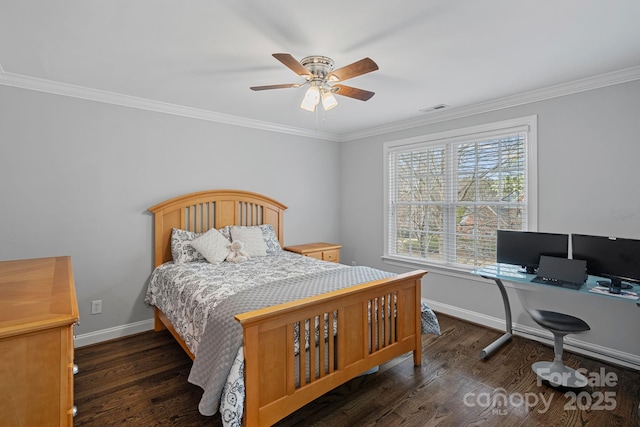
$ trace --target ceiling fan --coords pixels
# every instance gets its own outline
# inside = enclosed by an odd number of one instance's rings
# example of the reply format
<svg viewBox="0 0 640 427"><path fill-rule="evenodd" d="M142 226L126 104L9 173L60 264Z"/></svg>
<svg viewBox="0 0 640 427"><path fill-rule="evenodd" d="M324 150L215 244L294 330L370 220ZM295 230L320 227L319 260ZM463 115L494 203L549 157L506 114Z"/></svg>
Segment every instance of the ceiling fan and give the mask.
<svg viewBox="0 0 640 427"><path fill-rule="evenodd" d="M276 53L271 55L300 76L305 78L305 83L298 83L258 86L249 87L255 91L288 88L296 88L308 84L309 86L301 105L302 109L313 112L321 99L324 110L329 110L337 105L337 101L333 95L335 94L365 101L369 100L374 94L373 92L336 83L377 70L377 64L368 57L333 71L334 61L326 56L308 56L298 62L292 55L285 53Z"/></svg>

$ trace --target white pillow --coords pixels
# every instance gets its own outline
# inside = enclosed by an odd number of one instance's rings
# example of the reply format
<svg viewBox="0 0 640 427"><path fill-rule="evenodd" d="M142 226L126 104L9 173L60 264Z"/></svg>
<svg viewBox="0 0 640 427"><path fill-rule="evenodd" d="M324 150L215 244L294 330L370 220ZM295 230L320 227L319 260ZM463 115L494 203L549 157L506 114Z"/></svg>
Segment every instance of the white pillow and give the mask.
<svg viewBox="0 0 640 427"><path fill-rule="evenodd" d="M212 264L216 265L224 261L230 252L229 246L230 242L216 229L212 228L200 237L190 242L191 246L204 256L204 258Z"/></svg>
<svg viewBox="0 0 640 427"><path fill-rule="evenodd" d="M267 255L267 247L265 243L261 229L256 227L231 226L231 233L232 241L238 240L244 243L244 250L248 253L250 257L262 257Z"/></svg>

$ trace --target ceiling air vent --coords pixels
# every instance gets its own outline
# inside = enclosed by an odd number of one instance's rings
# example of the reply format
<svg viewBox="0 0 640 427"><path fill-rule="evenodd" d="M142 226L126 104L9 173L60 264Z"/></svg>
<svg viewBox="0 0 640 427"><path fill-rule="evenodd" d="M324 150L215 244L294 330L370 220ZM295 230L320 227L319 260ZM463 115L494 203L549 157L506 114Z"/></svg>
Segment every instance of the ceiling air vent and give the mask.
<svg viewBox="0 0 640 427"><path fill-rule="evenodd" d="M431 107L420 109L419 112L428 113L430 113L443 110L449 108L449 106L445 104L439 104Z"/></svg>

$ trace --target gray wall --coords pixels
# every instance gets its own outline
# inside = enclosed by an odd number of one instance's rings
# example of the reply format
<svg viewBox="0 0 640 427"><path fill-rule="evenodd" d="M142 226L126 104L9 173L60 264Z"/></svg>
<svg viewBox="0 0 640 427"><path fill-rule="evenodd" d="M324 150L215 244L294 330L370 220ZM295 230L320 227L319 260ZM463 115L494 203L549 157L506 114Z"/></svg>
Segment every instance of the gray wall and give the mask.
<svg viewBox="0 0 640 427"><path fill-rule="evenodd" d="M640 239L640 200L638 196L640 145L637 128L640 117L640 82L636 81L492 112L374 137L343 143L341 155L342 167L341 220L343 249L342 260L400 272L410 268L385 263L381 258L383 250L383 142L530 115L538 115L538 227L540 231L608 235ZM533 323L524 309L534 307L559 311L581 317L591 325L592 331L567 339L594 354L600 353L626 360L640 367L640 341L637 336L637 326L640 321L640 309L633 303L598 297L576 295L567 291L529 286L513 286L508 289L514 317L520 331L533 335L547 335ZM434 308L496 328L501 326L504 312L498 289L491 281L475 280L466 273L453 274L428 267L430 271L423 283L423 296L431 300Z"/></svg>
<svg viewBox="0 0 640 427"><path fill-rule="evenodd" d="M97 340L109 338L131 324L142 323L146 329L153 312L142 301L152 265L152 218L145 209L169 197L210 188L236 188L262 193L287 204L285 245L325 240L344 244L342 260L400 272L410 268L383 263L383 142L517 117L538 114L539 198L539 230L613 235L640 238L640 199L637 194L640 145L635 128L640 111L640 82L634 82L356 141L338 143L232 126L4 86L0 87L0 260L66 255L72 255L81 317L76 333ZM640 364L640 342L635 331L640 311L633 303L573 295L561 290L510 286L509 293L518 329L533 336L542 334L523 309L534 306L566 312L584 318L593 328L574 342L576 346ZM504 316L497 288L490 282L473 280L472 276L429 269L422 291L436 309L497 328ZM103 315L90 315L90 300L103 299Z"/></svg>
<svg viewBox="0 0 640 427"><path fill-rule="evenodd" d="M323 240L339 242L339 143L244 128L27 90L0 85L0 260L70 255L73 263L80 313L80 325L75 332L80 336L151 319L153 311L142 302L152 266L152 217L146 209L171 197L190 192L218 188L241 189L265 194L287 205L285 245ZM90 316L91 300L103 299L103 314ZM114 336L102 334L96 340Z"/></svg>

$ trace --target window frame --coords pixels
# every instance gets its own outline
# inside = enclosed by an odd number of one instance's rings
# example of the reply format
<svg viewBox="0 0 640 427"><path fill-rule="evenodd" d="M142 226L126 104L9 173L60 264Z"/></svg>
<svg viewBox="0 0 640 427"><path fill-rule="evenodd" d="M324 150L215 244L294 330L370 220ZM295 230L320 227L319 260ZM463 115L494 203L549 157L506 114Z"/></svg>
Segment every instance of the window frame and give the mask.
<svg viewBox="0 0 640 427"><path fill-rule="evenodd" d="M526 133L526 193L527 217L526 226L528 231L538 231L538 184L537 171L538 167L537 150L537 115L524 117L472 126L387 142L383 143L383 178L384 182L383 186L384 194L383 200L384 218L383 233L384 249L383 260L389 263L411 267L416 265L434 267L459 271L470 271L478 268L470 265L456 264L446 259L441 262L424 258L411 257L390 253L390 238L389 234L391 230L390 217L391 210L390 201L390 172L389 157L393 152L466 142L517 131Z"/></svg>

